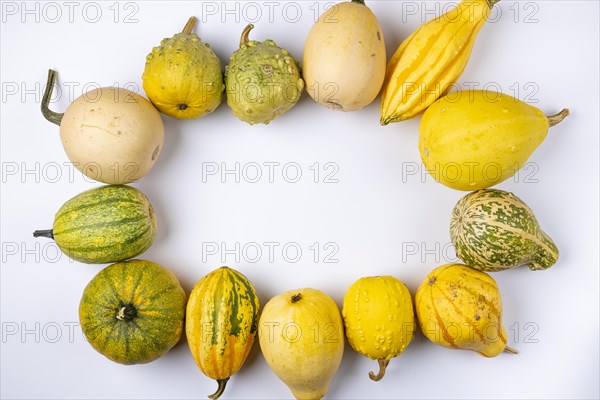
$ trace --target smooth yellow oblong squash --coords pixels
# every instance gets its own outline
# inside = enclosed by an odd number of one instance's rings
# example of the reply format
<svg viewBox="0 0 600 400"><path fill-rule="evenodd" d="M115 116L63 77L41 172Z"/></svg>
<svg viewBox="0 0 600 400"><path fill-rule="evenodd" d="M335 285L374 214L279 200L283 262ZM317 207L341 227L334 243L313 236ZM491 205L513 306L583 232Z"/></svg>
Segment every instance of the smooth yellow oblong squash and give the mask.
<svg viewBox="0 0 600 400"><path fill-rule="evenodd" d="M477 35L489 17L492 7L500 0L463 0L459 5L443 15L425 23L409 36L399 47L388 64L382 92L381 115L380 123L383 125L412 118L416 116L449 90L462 74L467 64Z"/></svg>
<svg viewBox="0 0 600 400"><path fill-rule="evenodd" d="M221 267L202 278L195 286L188 301L186 315L186 334L190 350L195 361L201 371L210 378L217 380L219 389L208 398L216 399L222 394L229 377L236 373L243 365L252 347L257 331L258 324L259 302L254 288L247 278L236 270L226 267Z"/></svg>

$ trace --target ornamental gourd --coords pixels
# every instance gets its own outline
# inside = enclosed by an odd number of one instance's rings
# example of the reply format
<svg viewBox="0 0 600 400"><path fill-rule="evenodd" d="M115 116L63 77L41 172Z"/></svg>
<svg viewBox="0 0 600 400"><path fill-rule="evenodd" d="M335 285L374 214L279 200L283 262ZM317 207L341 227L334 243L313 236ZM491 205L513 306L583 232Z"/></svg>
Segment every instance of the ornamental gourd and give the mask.
<svg viewBox="0 0 600 400"><path fill-rule="evenodd" d="M259 337L261 349L267 363L273 371L288 387L296 399L321 399L327 392L329 385L340 365L344 349L344 337L343 322L337 305L328 295L316 289L304 288L282 293L270 299L265 306L259 322Z"/></svg>
<svg viewBox="0 0 600 400"><path fill-rule="evenodd" d="M344 321L346 335L350 344L355 351L379 362L379 371L376 375L371 371L368 376L375 381L381 380L391 359L398 356L403 352L413 339L415 327L415 320L411 295L406 285L394 277L388 276L376 276L374 277L363 277L350 286L344 297L342 313Z"/></svg>
<svg viewBox="0 0 600 400"><path fill-rule="evenodd" d="M548 117L539 109L505 94L481 90L454 92L437 100L424 112L419 129L419 149L422 161L431 176L437 181L453 189L470 191L482 189L493 186L511 177L524 166L530 156L546 137L549 128L561 122L569 113L569 109L563 109L560 113Z"/></svg>
<svg viewBox="0 0 600 400"><path fill-rule="evenodd" d="M193 289L188 302L186 314L186 334L190 350L195 361L200 370L208 377L217 380L218 388L216 392L208 397L213 400L218 398L223 392L228 381L243 365L252 347L257 331L259 307L259 301L254 288L248 279L236 270L226 267L222 267L213 271L197 282Z"/></svg>
<svg viewBox="0 0 600 400"><path fill-rule="evenodd" d="M49 110L49 105L57 73L49 69L47 82L41 106L42 114L47 120L60 126L60 135L63 147L69 159L78 170L91 179L108 184L125 184L138 180L147 174L155 164L162 149L164 140L164 127L159 113L150 102L138 94L120 87L104 87L91 90L74 100L63 114Z"/></svg>
<svg viewBox="0 0 600 400"><path fill-rule="evenodd" d="M149 248L155 238L157 227L154 210L147 197L140 191L132 187L123 185L107 185L83 192L64 203L57 212L54 219L53 228L49 230L38 230L33 233L33 237L46 237L54 240L61 250L72 259L85 263L107 263L120 261L137 256Z"/></svg>
<svg viewBox="0 0 600 400"><path fill-rule="evenodd" d="M386 53L383 32L376 16L363 0L353 0L335 4L326 10L315 23L309 32L304 47L302 70L307 92L316 102L334 110L351 111L361 109L374 101L378 94L384 81L386 64Z"/></svg>
<svg viewBox="0 0 600 400"><path fill-rule="evenodd" d="M80 302L79 311L80 324L86 339L92 347L112 361L123 364L141 364L153 361L165 354L180 340L183 330L186 296L175 275L165 268L153 262L142 260L130 260L113 264L105 268L94 277L85 288Z"/></svg>
<svg viewBox="0 0 600 400"><path fill-rule="evenodd" d="M475 351L486 357L494 357L503 352L517 354L516 350L507 346L507 335L502 323L502 306L501 297L496 282L487 274L461 264L446 264L431 271L417 290L415 298L417 316L422 333L434 343L450 349L462 349Z"/></svg>
<svg viewBox="0 0 600 400"><path fill-rule="evenodd" d="M197 21L195 17L191 17L181 33L176 34L172 37L163 39L159 46L153 48L151 52L147 57L144 71L142 77L143 87L149 99L159 111L169 116L180 119L190 119L202 117L212 112L220 105L224 88L221 62L208 43L204 42L192 31Z"/></svg>
<svg viewBox="0 0 600 400"><path fill-rule="evenodd" d="M383 86L380 124L385 125L394 122L411 119L427 108L438 98L451 89L462 74L468 62L477 35L489 17L492 7L500 0L463 0L452 10L425 23L403 41L392 57L387 66L385 82Z"/></svg>
<svg viewBox="0 0 600 400"><path fill-rule="evenodd" d="M453 210L450 225L450 236L458 257L466 264L473 268L488 272L500 271L525 265L534 271L547 269L557 262L559 255L558 247L547 234L543 232L533 212L521 199L509 192L493 189L487 189L471 193L460 199Z"/></svg>

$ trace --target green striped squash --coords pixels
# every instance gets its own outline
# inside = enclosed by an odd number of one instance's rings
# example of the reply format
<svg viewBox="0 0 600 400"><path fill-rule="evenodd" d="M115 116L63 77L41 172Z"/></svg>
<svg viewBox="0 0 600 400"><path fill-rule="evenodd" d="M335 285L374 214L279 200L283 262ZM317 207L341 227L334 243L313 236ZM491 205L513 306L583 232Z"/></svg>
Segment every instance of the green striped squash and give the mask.
<svg viewBox="0 0 600 400"><path fill-rule="evenodd" d="M120 261L137 256L149 248L156 236L156 221L153 208L146 196L141 192L133 187L122 185L108 185L86 191L67 201L57 212L54 219L53 230L34 231L34 237L44 236L54 239L61 250L72 259L86 263L107 263Z"/></svg>
<svg viewBox="0 0 600 400"><path fill-rule="evenodd" d="M158 358L170 350L181 338L184 325L186 295L174 274L166 268L152 262L143 260L130 260L112 264L101 271L87 284L80 302L79 313L81 328L87 340L93 348L114 362L129 365L147 363Z"/></svg>
<svg viewBox="0 0 600 400"><path fill-rule="evenodd" d="M259 308L259 302L254 288L245 276L233 269L226 267L221 267L204 276L194 287L188 301L186 313L186 334L190 350L195 361L201 371L210 378L217 380L218 390L208 398L216 399L222 394L229 378L241 368L251 349L257 333Z"/></svg>
<svg viewBox="0 0 600 400"><path fill-rule="evenodd" d="M505 191L494 189L487 189L473 192L465 196L458 202L453 211L450 226L450 235L458 257L467 265L478 270L489 272L504 270L526 265L532 270L542 270L550 267L557 262L559 251L552 239L542 231L533 212L523 201L513 194Z"/></svg>

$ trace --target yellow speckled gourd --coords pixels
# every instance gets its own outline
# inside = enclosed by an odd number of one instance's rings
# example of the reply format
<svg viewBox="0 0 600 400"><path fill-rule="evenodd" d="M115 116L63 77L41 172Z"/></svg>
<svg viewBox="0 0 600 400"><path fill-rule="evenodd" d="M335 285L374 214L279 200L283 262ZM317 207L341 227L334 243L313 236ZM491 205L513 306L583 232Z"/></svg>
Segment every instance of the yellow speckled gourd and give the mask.
<svg viewBox="0 0 600 400"><path fill-rule="evenodd" d="M197 21L195 17L191 17L181 33L162 40L160 45L154 48L147 57L144 71L142 76L143 86L148 97L160 112L172 117L182 119L191 119L201 117L214 111L222 101L224 86L221 62L208 43L203 42L192 30Z"/></svg>
<svg viewBox="0 0 600 400"><path fill-rule="evenodd" d="M380 371L377 375L370 371L369 375L372 380L377 381L383 378L387 366L391 358L399 356L413 339L415 327L415 319L411 295L407 287L399 280L390 276L378 276L374 277L363 277L350 286L344 297L342 313L348 340L353 349L361 354L378 361Z"/></svg>
<svg viewBox="0 0 600 400"><path fill-rule="evenodd" d="M468 62L477 35L489 17L492 7L500 0L463 0L454 8L448 12L425 23L403 41L387 65L386 76L382 91L381 118L380 122L383 125L412 118L422 112L438 98L449 91L462 74Z"/></svg>
<svg viewBox="0 0 600 400"><path fill-rule="evenodd" d="M186 334L190 350L197 365L204 374L218 382L218 390L208 397L215 400L223 393L228 379L242 367L253 345L257 330L259 307L259 302L254 288L248 279L236 270L226 267L222 267L213 271L197 282L191 294L187 305L186 318Z"/></svg>
<svg viewBox="0 0 600 400"><path fill-rule="evenodd" d="M433 342L447 348L473 350L486 357L494 357L503 352L516 354L516 350L507 346L507 335L502 323L502 306L500 294L495 280L487 274L461 264L446 264L435 269L428 275L416 292L415 301L418 320L423 334Z"/></svg>

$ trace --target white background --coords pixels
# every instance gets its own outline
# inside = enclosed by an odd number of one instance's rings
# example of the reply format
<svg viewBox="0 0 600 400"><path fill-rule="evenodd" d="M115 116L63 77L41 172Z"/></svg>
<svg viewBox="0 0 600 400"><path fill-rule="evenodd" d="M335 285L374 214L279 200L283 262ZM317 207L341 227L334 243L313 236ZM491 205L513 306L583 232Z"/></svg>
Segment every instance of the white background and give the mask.
<svg viewBox="0 0 600 400"><path fill-rule="evenodd" d="M362 275L390 274L404 281L413 293L432 268L455 259L448 232L451 210L464 193L439 185L423 172L417 147L419 118L385 127L379 125L379 100L355 113L339 113L317 105L305 94L296 107L267 126L249 126L237 120L225 104L201 120L181 121L165 117L166 143L155 168L134 186L147 193L158 214L159 233L153 246L141 256L174 270L188 294L197 279L224 263L245 273L257 288L262 306L272 296L293 288L312 287L326 291L339 305L348 286ZM179 32L191 14L201 19L195 31L213 47L225 66L249 17L256 25L251 38L273 39L300 59L304 40L322 3L308 1L263 3L181 2L154 1L125 3L101 2L86 8L85 3L26 3L32 14L24 13L22 2L3 2L1 35L1 142L2 174L1 220L2 248L1 289L1 394L3 398L203 398L217 387L196 368L184 340L164 357L148 365L124 366L110 362L87 345L78 326L78 305L84 286L104 265L83 265L57 255L50 241L32 239L32 230L51 227L55 211L69 198L98 184L69 169L56 126L44 120L38 108L49 67L58 70L58 83L65 91L51 106L60 112L87 87L134 84L140 88L146 54L163 38ZM494 274L502 293L509 344L520 352L486 359L473 352L446 350L418 336L400 357L392 361L383 382L373 383L366 376L377 364L346 347L343 361L329 389L328 398L597 398L599 365L598 152L599 120L598 1L562 1L527 2L501 1L493 21L482 29L460 84L498 89L531 102L549 115L569 106L572 116L553 129L520 174L498 186L519 195L534 211L544 230L556 241L562 254L557 264L547 271L532 272L524 268ZM449 2L369 1L369 5L380 19L389 55L424 20L449 7ZM256 344L243 369L231 379L223 398L291 398L290 393L268 368ZM203 177L208 162L231 168L279 161L271 184L264 166L262 180L252 184L249 166L237 184L233 175ZM224 243L229 247L278 242L272 261L263 245L263 259L251 263L254 253L227 256L202 254L206 243ZM280 252L287 242L302 248L302 257L294 264ZM283 164L297 162L303 175L298 183L287 183L295 174L282 175ZM324 183L325 174L335 169L336 183ZM324 262L324 257L337 247L334 263ZM312 245L317 241L321 249L315 263ZM319 162L321 173L315 184L314 165ZM96 7L102 11L96 23Z"/></svg>

